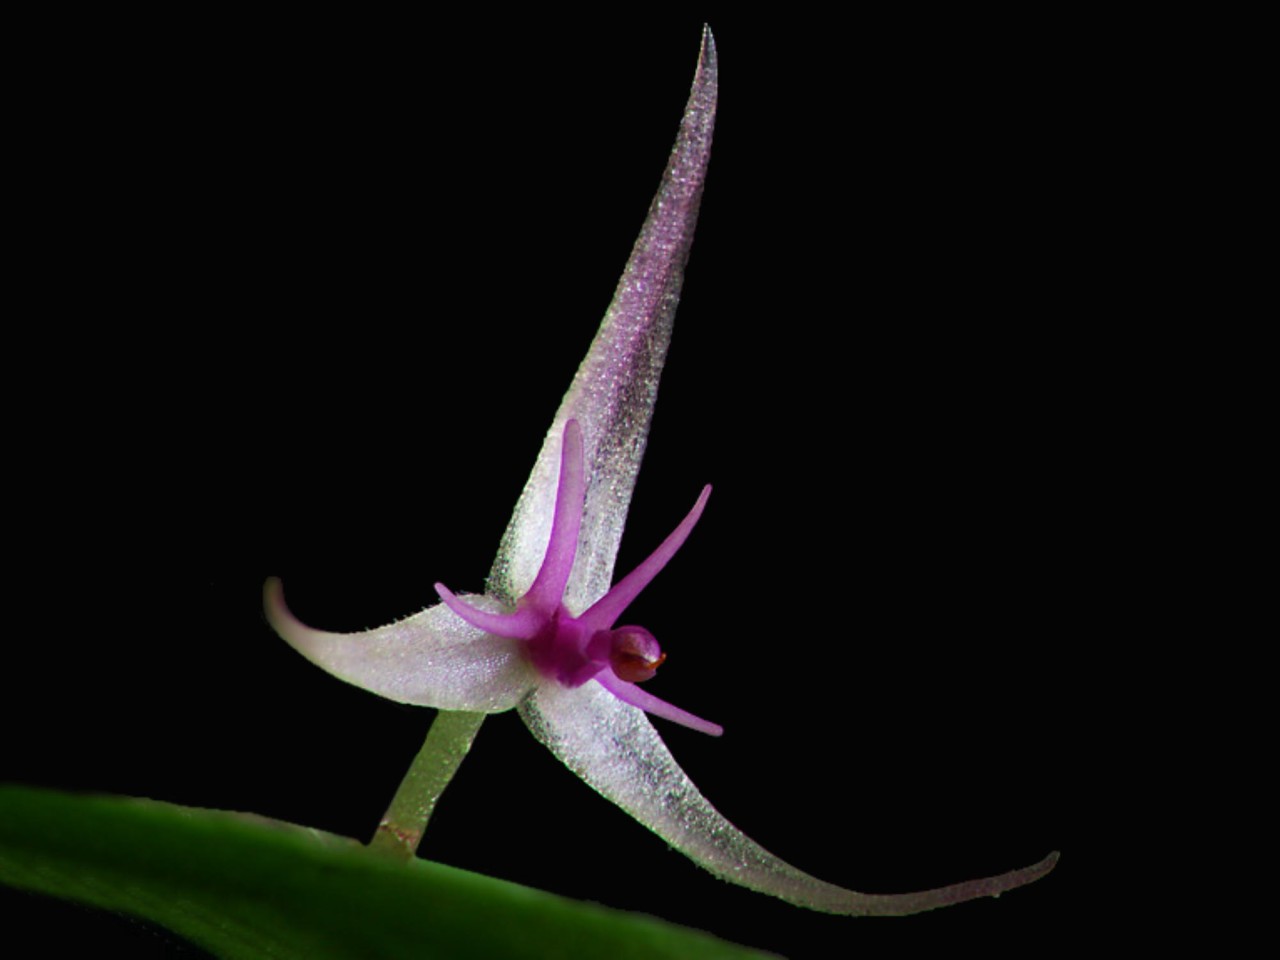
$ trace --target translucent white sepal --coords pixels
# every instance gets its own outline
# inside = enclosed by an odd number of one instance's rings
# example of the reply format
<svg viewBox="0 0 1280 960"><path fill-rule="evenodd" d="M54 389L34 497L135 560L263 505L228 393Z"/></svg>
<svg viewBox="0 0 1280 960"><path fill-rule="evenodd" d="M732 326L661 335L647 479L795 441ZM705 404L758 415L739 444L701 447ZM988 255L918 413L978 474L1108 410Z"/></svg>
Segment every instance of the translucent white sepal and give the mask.
<svg viewBox="0 0 1280 960"><path fill-rule="evenodd" d="M681 769L643 711L621 701L593 681L573 691L554 685L541 686L518 709L533 734L589 785L704 868L723 879L810 909L845 915L892 915L913 913L979 897L998 894L1036 879L1052 869L1057 854L1023 870L943 888L899 895L864 894L821 881L783 861L746 836L713 807Z"/></svg>
<svg viewBox="0 0 1280 960"><path fill-rule="evenodd" d="M540 679L523 655L520 641L495 636L468 624L441 603L390 625L363 632L344 634L316 630L298 621L285 605L279 579L271 579L265 587L265 609L270 624L291 645L311 661L342 680L398 702L442 709L490 713L512 709ZM481 609L497 611L500 604L488 597L466 596L467 602Z"/></svg>
<svg viewBox="0 0 1280 960"><path fill-rule="evenodd" d="M574 691L550 685L537 690L519 710L534 735L587 783L690 858L721 878L807 906L830 910L852 893L815 879L774 856L746 836L713 807L682 770L642 710L623 703L594 681Z"/></svg>
<svg viewBox="0 0 1280 960"><path fill-rule="evenodd" d="M580 422L585 440L586 493L577 556L563 601L575 615L604 595L612 582L613 567L646 441L697 218L713 132L717 86L716 49L709 30L704 31L697 71L671 156L604 320L551 424L529 480L517 504L489 577L486 592L512 603L529 589L545 554L551 528L564 425L570 418Z"/></svg>

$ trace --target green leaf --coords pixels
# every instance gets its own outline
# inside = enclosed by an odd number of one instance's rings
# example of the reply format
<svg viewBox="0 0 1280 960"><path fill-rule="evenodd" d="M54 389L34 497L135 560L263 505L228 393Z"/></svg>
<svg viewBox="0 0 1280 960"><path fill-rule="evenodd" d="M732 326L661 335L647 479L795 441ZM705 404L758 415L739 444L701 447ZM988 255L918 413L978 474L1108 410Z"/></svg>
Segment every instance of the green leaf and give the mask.
<svg viewBox="0 0 1280 960"><path fill-rule="evenodd" d="M719 958L743 960L767 955L720 941L705 933L555 895L424 860L403 864L378 855L352 840L250 816L127 798L76 795L12 786L0 788L0 882L149 919L179 933L219 956L230 958L495 958Z"/></svg>

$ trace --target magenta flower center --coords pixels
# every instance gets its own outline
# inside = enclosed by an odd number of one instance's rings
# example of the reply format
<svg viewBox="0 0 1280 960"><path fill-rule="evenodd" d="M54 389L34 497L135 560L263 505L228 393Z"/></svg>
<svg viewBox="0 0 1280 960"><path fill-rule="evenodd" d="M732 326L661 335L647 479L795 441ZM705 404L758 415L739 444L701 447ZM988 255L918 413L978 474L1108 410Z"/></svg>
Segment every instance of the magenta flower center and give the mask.
<svg viewBox="0 0 1280 960"><path fill-rule="evenodd" d="M460 599L440 583L434 586L442 601L462 619L491 634L525 641L526 656L543 677L567 687L578 687L594 679L624 702L703 732L719 735L723 729L644 692L635 684L651 679L666 657L653 634L639 626L614 627L618 618L681 547L702 514L711 488L705 487L690 513L650 556L583 613L574 617L562 603L575 558L586 488L582 431L576 420L567 421L562 440L561 465L550 538L544 560L528 592L519 600L514 613L504 614L482 611Z"/></svg>

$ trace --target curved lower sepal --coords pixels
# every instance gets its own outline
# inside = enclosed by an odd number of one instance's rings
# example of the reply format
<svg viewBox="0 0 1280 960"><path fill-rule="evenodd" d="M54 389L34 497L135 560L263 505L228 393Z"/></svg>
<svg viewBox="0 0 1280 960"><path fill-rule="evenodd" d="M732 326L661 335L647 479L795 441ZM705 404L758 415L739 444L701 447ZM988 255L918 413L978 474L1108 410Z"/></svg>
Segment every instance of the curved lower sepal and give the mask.
<svg viewBox="0 0 1280 960"><path fill-rule="evenodd" d="M537 690L519 706L520 714L536 737L592 787L701 866L723 879L813 910L846 915L905 915L1003 893L1038 879L1052 870L1058 858L1056 851L1033 866L992 877L916 893L887 895L860 893L821 881L786 863L743 834L711 805L678 765L643 711L623 702L599 685L590 683L574 691L548 685Z"/></svg>

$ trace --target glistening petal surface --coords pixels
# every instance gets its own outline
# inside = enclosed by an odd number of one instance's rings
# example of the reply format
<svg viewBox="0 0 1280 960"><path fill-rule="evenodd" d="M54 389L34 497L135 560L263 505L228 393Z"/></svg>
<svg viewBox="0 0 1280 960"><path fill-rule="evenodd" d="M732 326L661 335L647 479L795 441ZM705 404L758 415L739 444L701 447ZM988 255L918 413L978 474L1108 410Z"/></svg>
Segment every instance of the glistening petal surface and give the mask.
<svg viewBox="0 0 1280 960"><path fill-rule="evenodd" d="M497 712L513 708L540 679L523 656L519 641L491 635L465 622L441 603L405 619L374 630L345 634L316 630L298 621L285 605L279 579L268 580L264 595L267 618L275 630L306 658L338 678L398 702L450 710ZM465 601L485 610L497 610L496 600L469 595Z"/></svg>
<svg viewBox="0 0 1280 960"><path fill-rule="evenodd" d="M536 737L591 786L700 865L721 878L811 909L846 915L893 915L913 913L983 896L991 896L1035 880L1053 868L1057 854L1023 870L928 891L898 895L864 894L818 880L774 856L737 829L711 805L684 773L641 710L624 703L593 681L575 690L549 685L540 688L520 706L520 713Z"/></svg>
<svg viewBox="0 0 1280 960"><path fill-rule="evenodd" d="M551 425L535 465L502 540L485 592L512 604L527 591L536 576L550 536L564 423L571 418L579 421L584 434L587 487L577 558L563 602L578 614L607 591L648 432L695 227L709 155L716 103L717 68L714 42L708 29L704 33L698 67L672 154L606 316Z"/></svg>

